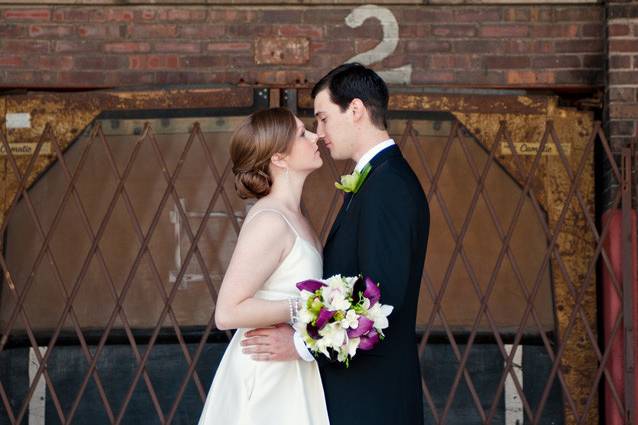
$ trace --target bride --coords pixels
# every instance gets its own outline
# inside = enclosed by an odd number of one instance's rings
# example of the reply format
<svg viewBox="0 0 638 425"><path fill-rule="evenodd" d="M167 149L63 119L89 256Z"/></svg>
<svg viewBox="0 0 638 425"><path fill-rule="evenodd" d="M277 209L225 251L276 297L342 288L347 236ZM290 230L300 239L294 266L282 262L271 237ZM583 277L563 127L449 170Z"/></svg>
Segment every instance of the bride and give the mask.
<svg viewBox="0 0 638 425"><path fill-rule="evenodd" d="M199 425L243 425L264 424L327 425L329 421L317 363L302 360L280 361L270 353L252 356L242 352L240 342L244 333L251 328L270 326L290 322L295 306L294 299L298 294L295 283L308 279L322 279L321 243L300 209L301 194L306 177L322 165L317 143L317 135L305 129L304 125L289 109L271 108L251 115L234 133L230 150L237 193L243 198L258 198L245 220L221 287L215 310L216 325L219 330L238 328L218 367L199 421Z"/></svg>

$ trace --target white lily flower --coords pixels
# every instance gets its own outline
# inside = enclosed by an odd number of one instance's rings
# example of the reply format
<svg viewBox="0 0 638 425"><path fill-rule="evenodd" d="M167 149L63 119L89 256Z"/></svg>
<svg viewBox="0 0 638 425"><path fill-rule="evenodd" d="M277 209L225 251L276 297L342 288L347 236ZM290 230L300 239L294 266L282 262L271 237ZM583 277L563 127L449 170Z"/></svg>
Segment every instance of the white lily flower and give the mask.
<svg viewBox="0 0 638 425"><path fill-rule="evenodd" d="M347 337L346 331L337 323L328 323L324 328L319 331L319 335L323 337L319 340L325 340L326 347L331 347L338 351L342 344L343 345Z"/></svg>
<svg viewBox="0 0 638 425"><path fill-rule="evenodd" d="M343 311L347 310L351 307L351 303L350 301L346 299L345 295L339 292L335 292L337 293L333 293L333 299L332 297L331 303L332 309L337 310L343 310Z"/></svg>
<svg viewBox="0 0 638 425"><path fill-rule="evenodd" d="M382 305L377 303L368 310L367 316L370 320L374 321L374 328L379 329L384 329L388 327L389 323L387 317L393 310L393 306L387 305Z"/></svg>
<svg viewBox="0 0 638 425"><path fill-rule="evenodd" d="M344 319L340 321L341 326L345 329L351 328L355 330L358 326L358 316L355 312L354 310L348 310Z"/></svg>

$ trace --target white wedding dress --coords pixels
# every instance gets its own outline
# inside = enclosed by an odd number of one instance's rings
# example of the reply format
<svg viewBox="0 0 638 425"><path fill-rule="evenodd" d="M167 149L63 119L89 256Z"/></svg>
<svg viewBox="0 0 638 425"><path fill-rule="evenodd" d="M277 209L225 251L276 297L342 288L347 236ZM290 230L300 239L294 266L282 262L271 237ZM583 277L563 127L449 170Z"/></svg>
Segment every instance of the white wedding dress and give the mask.
<svg viewBox="0 0 638 425"><path fill-rule="evenodd" d="M228 346L218 368L209 392L198 425L329 425L323 389L317 363L302 360L288 361L253 361L248 354L242 353L240 342L247 329L238 329ZM259 299L280 300L299 295L295 283L308 279L322 279L322 256L310 242L300 237L297 231L280 211L269 209L261 209L253 214L245 221L248 222L258 214L267 211L280 215L290 227L296 236L293 248L255 295Z"/></svg>

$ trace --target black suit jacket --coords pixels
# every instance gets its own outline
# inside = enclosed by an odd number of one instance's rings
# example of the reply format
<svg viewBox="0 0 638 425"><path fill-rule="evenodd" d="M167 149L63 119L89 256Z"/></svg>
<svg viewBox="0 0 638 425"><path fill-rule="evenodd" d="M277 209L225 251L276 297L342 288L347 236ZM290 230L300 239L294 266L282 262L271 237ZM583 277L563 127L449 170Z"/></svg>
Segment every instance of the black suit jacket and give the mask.
<svg viewBox="0 0 638 425"><path fill-rule="evenodd" d="M396 145L379 152L370 162L372 168L357 194L344 197L344 203L333 225L324 249L324 279L338 273L345 276L367 275L381 284L381 303L393 305L394 309L389 318L389 326L384 332L387 337L369 352L359 351L351 361L349 369L339 363L320 360L319 364L324 387L331 425L349 425L358 424L375 425L398 424L418 425L423 423L422 396L415 330L417 305L429 231L429 209L423 190L416 176Z"/></svg>

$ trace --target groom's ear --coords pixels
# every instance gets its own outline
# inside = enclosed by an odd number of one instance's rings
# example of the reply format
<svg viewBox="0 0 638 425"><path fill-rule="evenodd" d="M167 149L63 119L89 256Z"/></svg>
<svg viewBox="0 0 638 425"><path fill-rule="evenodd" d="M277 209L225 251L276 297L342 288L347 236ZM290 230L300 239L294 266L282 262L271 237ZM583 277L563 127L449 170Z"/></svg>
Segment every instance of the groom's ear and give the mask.
<svg viewBox="0 0 638 425"><path fill-rule="evenodd" d="M359 121L364 118L367 114L367 110L363 102L358 98L354 98L350 104L350 109L353 116L353 121L355 122Z"/></svg>

